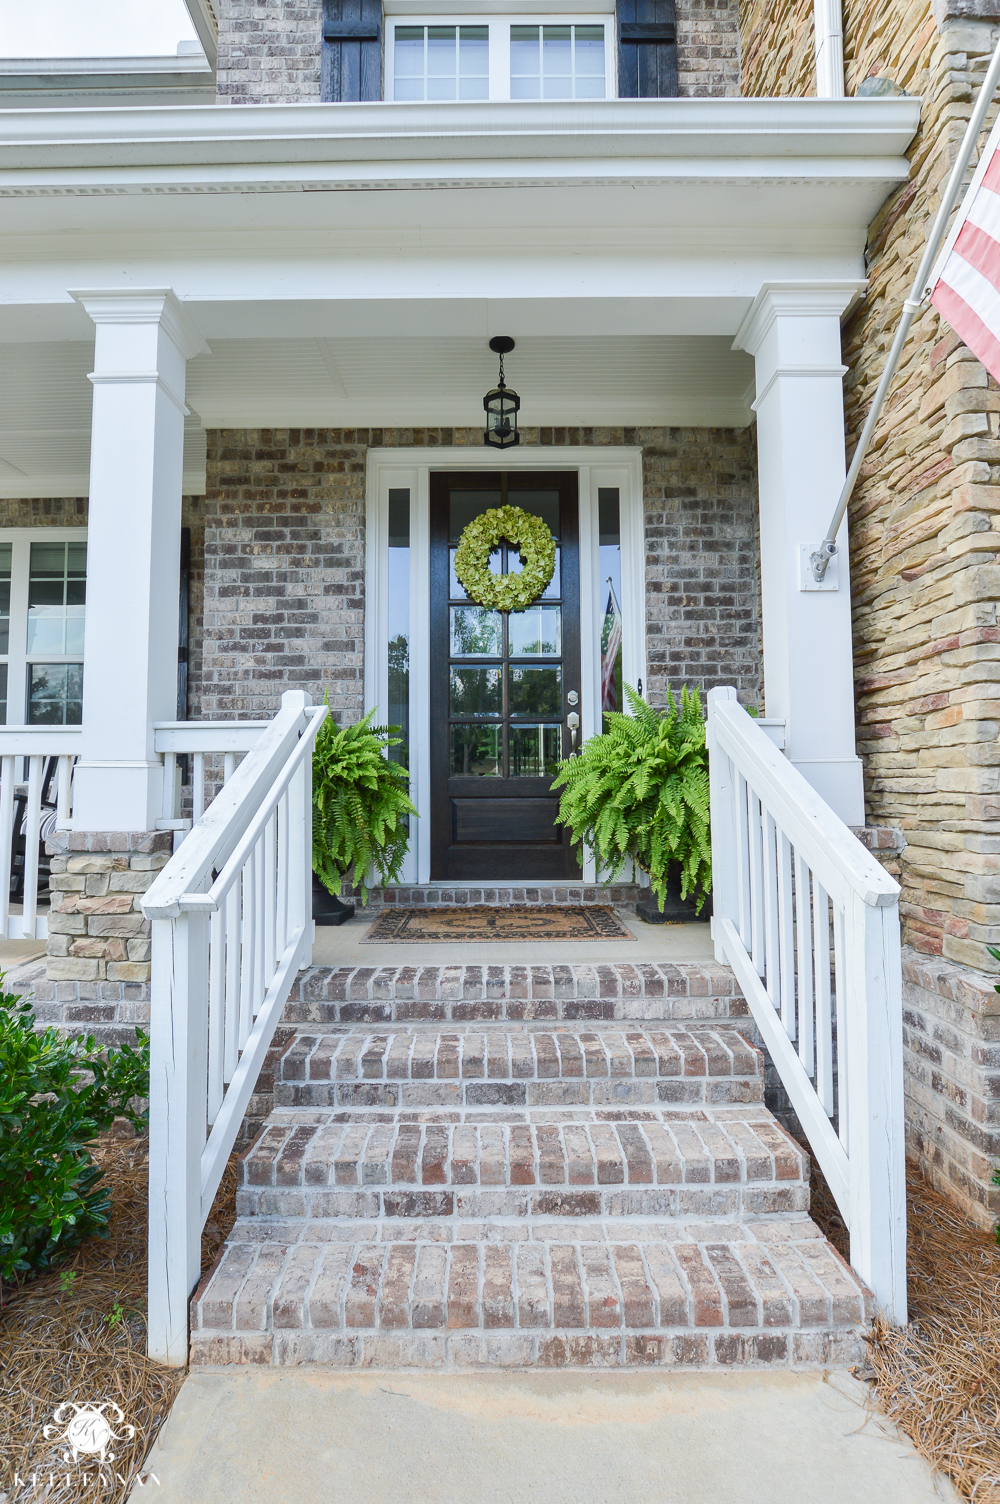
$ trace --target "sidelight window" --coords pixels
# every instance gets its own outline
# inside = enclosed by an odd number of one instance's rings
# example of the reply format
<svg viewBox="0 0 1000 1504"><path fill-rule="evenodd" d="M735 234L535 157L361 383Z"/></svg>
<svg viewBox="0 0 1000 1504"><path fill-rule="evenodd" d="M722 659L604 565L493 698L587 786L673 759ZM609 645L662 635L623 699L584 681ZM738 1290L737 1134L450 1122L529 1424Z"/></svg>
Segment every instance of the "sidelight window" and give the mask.
<svg viewBox="0 0 1000 1504"><path fill-rule="evenodd" d="M83 530L49 529L35 531L11 528L0 543L0 720L3 724L68 725L81 723L86 580L86 542Z"/></svg>

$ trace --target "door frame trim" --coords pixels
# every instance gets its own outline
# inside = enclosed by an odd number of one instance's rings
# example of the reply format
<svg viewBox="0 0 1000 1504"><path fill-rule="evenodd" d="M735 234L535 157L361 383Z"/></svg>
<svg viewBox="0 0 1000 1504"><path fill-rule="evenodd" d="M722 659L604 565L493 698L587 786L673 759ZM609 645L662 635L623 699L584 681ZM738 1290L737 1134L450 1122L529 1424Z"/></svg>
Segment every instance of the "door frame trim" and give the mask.
<svg viewBox="0 0 1000 1504"><path fill-rule="evenodd" d="M364 706L386 706L388 691L388 492L390 487L410 489L410 749L411 795L424 820L413 821L413 836L403 869L402 882L424 884L430 882L430 630L429 503L431 470L576 470L579 478L582 739L595 733L599 727L600 659L595 633L582 630L585 622L595 620L602 607L597 531L599 487L618 487L620 495L623 678L627 682L646 681L645 580L642 450L637 446L523 446L500 455L485 446L370 448L367 455L364 642ZM586 857L582 881L596 883L593 858Z"/></svg>

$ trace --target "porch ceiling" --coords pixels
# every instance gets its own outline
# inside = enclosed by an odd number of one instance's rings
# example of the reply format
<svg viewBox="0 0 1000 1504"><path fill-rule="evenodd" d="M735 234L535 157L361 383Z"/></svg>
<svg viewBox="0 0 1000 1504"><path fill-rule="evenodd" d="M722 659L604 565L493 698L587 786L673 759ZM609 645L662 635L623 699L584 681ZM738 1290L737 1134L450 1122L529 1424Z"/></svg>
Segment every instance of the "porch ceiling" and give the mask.
<svg viewBox="0 0 1000 1504"><path fill-rule="evenodd" d="M483 394L495 379L495 363L482 337L213 339L212 354L189 363L187 398L191 413L185 424L184 490L199 493L205 484L205 428L279 426L481 426ZM521 395L523 425L604 425L745 426L751 418L753 363L749 356L731 349L731 336L639 336L521 337L508 363L508 377ZM82 495L88 490L93 343L82 341L7 344L0 347L0 494L8 496Z"/></svg>

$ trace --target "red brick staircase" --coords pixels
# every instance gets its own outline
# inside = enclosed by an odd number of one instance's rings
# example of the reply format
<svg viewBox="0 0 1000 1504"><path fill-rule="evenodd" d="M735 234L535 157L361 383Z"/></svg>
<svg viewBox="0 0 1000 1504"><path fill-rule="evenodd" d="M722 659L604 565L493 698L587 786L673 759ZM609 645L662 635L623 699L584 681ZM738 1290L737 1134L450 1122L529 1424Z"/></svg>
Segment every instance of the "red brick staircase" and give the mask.
<svg viewBox="0 0 1000 1504"><path fill-rule="evenodd" d="M809 1217L807 1158L763 1104L763 1057L738 1030L745 1007L724 968L604 966L315 969L302 975L288 1007L265 1128L242 1160L237 1225L193 1302L192 1363L310 1363L384 1367L707 1365L831 1365L858 1360L871 1299Z"/></svg>

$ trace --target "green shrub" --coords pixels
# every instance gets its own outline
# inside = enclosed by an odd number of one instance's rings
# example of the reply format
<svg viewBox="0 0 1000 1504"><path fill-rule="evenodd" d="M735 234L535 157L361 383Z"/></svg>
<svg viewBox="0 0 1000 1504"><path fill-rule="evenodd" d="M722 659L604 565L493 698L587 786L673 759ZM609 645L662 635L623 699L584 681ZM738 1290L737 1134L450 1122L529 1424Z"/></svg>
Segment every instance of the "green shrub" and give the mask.
<svg viewBox="0 0 1000 1504"><path fill-rule="evenodd" d="M384 750L400 744L397 727L371 727L374 709L356 724L341 728L328 716L317 734L313 760L313 870L330 893L337 895L342 877L353 870L355 882L362 885L362 902L367 902L366 876L374 866L383 884L398 881L409 838L406 817L418 814L408 795L409 771L385 757Z"/></svg>
<svg viewBox="0 0 1000 1504"><path fill-rule="evenodd" d="M53 1028L38 1033L31 1005L10 992L0 991L0 1281L42 1272L92 1233L106 1234L111 1198L88 1148L118 1115L128 1118L137 1130L144 1126L146 1113L135 1110L135 1099L149 1097L149 1038L137 1028L137 1046L99 1052L92 1037L68 1039Z"/></svg>
<svg viewBox="0 0 1000 1504"><path fill-rule="evenodd" d="M648 874L661 911L664 907L669 866L679 864L682 899L694 893L699 913L711 886L711 861L707 751L699 691L683 688L679 709L671 693L664 713L647 705L630 686L624 687L632 714L606 713L604 733L590 738L577 756L561 763L553 787L563 787L558 818L570 828L573 841L591 849L610 883L618 879L629 859Z"/></svg>

